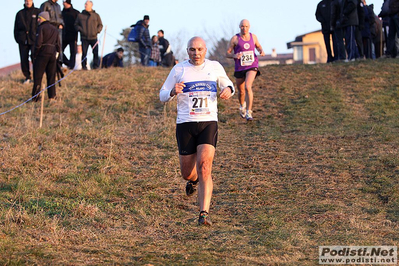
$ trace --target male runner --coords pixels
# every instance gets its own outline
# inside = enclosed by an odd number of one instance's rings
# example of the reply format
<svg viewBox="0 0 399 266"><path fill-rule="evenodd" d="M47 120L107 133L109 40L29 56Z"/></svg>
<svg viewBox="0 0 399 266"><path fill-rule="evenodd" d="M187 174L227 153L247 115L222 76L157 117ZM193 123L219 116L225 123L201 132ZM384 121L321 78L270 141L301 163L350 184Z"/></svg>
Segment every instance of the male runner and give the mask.
<svg viewBox="0 0 399 266"><path fill-rule="evenodd" d="M256 35L249 32L250 24L248 20L244 19L240 22L240 32L231 38L226 57L235 59L235 70L234 75L236 78L236 82L238 89L238 95L240 106L239 108L241 117L246 118L248 122L253 120L252 112L253 102L253 94L252 87L254 79L260 74L258 67L258 59L255 53L255 47L261 56L266 56L258 40Z"/></svg>
<svg viewBox="0 0 399 266"><path fill-rule="evenodd" d="M213 161L217 140L218 130L217 119L217 85L221 89L220 98L225 99L229 99L234 93L234 87L232 82L227 76L225 71L219 62L204 59L207 51L205 41L199 37L194 37L189 40L187 47L187 52L189 56L189 60L179 63L173 67L160 91L160 101L167 102L177 97L177 118L176 135L179 151L180 166L183 179L188 180L186 187L186 195L191 195L196 191L196 187L199 182L198 192L200 211L199 219L198 221L199 225L212 225L209 215L208 217L213 187L213 183L211 174Z"/></svg>

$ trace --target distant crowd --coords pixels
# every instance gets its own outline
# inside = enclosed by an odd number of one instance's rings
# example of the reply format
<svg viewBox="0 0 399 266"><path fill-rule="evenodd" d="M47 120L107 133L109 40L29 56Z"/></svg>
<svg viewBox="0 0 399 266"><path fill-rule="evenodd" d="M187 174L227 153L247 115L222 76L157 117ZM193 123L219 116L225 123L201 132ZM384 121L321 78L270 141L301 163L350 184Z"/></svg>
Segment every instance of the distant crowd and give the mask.
<svg viewBox="0 0 399 266"><path fill-rule="evenodd" d="M85 2L84 10L80 12L74 8L70 0L64 0L62 12L57 0L47 0L37 9L34 5L33 0L25 0L23 9L16 14L14 29L14 37L19 46L21 69L25 77L24 84L30 84L33 78L33 84L32 97L40 92L42 77L46 73L48 86L55 83L55 79L63 76L62 68L66 67L70 69L80 70L114 67L123 67L123 58L124 50L121 46L114 52L107 54L101 60L99 56L98 35L102 30L103 26L100 15L93 10L93 2L89 0ZM164 30L159 30L157 35L150 37L149 30L149 16L145 15L143 19L138 21L132 28L137 34L135 42L138 43L142 66L162 66L169 67L175 65L175 59L169 43L164 37ZM49 99L55 101L56 97L55 86L51 86L48 90ZM93 54L93 60L91 64L87 64L87 53L90 46ZM33 64L33 75L31 74L29 58ZM69 58L65 55L64 51L69 46ZM78 34L82 43L78 45ZM41 97L35 97L36 101Z"/></svg>
<svg viewBox="0 0 399 266"><path fill-rule="evenodd" d="M136 24L131 25L131 31L128 37L128 41L137 42L139 46L139 50L141 61L142 66L164 66L169 67L175 65L175 59L168 40L164 38L164 30L159 30L157 34L150 37L149 27L150 17L146 14L141 21L140 19Z"/></svg>
<svg viewBox="0 0 399 266"><path fill-rule="evenodd" d="M373 4L367 5L366 0L323 0L317 5L316 14L316 18L321 24L323 34L327 53L327 62L340 61L352 61L360 59L375 59L381 57L396 57L399 49L398 35L399 29L399 0L384 0L380 13L376 15Z"/></svg>

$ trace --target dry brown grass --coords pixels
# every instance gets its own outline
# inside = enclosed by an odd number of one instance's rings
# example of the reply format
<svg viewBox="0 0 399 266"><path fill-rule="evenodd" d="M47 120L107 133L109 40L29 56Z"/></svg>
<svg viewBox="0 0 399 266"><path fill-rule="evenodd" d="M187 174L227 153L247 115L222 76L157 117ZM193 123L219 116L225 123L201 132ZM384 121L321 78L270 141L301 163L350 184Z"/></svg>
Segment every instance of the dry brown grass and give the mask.
<svg viewBox="0 0 399 266"><path fill-rule="evenodd" d="M0 265L60 265L138 264L173 265L317 265L319 245L398 245L399 196L398 121L399 80L397 59L344 64L301 66L273 66L262 68L262 74L255 82L255 122L247 123L238 116L236 99L219 103L220 135L214 166L215 187L211 211L214 227L204 228L196 226L198 207L196 199L184 196L184 182L180 177L174 132L175 122L175 102L163 106L158 99L158 91L170 70L137 67L72 73L57 89L61 101L53 106L45 105L44 127L38 129L39 105L30 103L0 118ZM5 111L28 98L32 87L20 85L22 75L14 74L0 79L0 111ZM232 78L233 69L226 69Z"/></svg>

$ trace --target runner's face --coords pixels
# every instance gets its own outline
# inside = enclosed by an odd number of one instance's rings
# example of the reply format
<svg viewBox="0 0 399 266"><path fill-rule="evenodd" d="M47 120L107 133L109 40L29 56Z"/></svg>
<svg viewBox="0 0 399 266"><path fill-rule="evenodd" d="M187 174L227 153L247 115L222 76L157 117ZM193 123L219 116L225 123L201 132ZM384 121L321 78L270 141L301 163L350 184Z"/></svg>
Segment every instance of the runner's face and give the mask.
<svg viewBox="0 0 399 266"><path fill-rule="evenodd" d="M242 35L244 35L248 33L249 33L250 25L248 21L244 20L240 25L240 30Z"/></svg>
<svg viewBox="0 0 399 266"><path fill-rule="evenodd" d="M194 65L200 65L204 63L205 57L207 50L205 43L203 40L198 38L199 39L193 39L190 43L188 48L187 49L188 54L190 59L190 62Z"/></svg>

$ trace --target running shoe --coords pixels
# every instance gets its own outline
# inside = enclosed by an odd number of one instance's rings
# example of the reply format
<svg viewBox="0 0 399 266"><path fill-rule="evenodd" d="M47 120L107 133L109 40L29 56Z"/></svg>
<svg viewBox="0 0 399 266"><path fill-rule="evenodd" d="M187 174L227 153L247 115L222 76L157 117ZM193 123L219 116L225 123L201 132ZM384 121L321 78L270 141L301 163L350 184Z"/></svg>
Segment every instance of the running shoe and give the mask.
<svg viewBox="0 0 399 266"><path fill-rule="evenodd" d="M208 212L204 211L201 211L199 215L198 223L199 225L210 226L212 225L212 223L209 216Z"/></svg>
<svg viewBox="0 0 399 266"><path fill-rule="evenodd" d="M240 116L243 118L245 118L246 110L246 103L242 104L244 105L240 105L239 110Z"/></svg>
<svg viewBox="0 0 399 266"><path fill-rule="evenodd" d="M246 112L246 116L245 117L247 121L252 121L253 119L252 112L253 111L249 110Z"/></svg>
<svg viewBox="0 0 399 266"><path fill-rule="evenodd" d="M186 185L186 194L187 196L191 196L196 190L198 183L198 179L195 181L188 181Z"/></svg>

